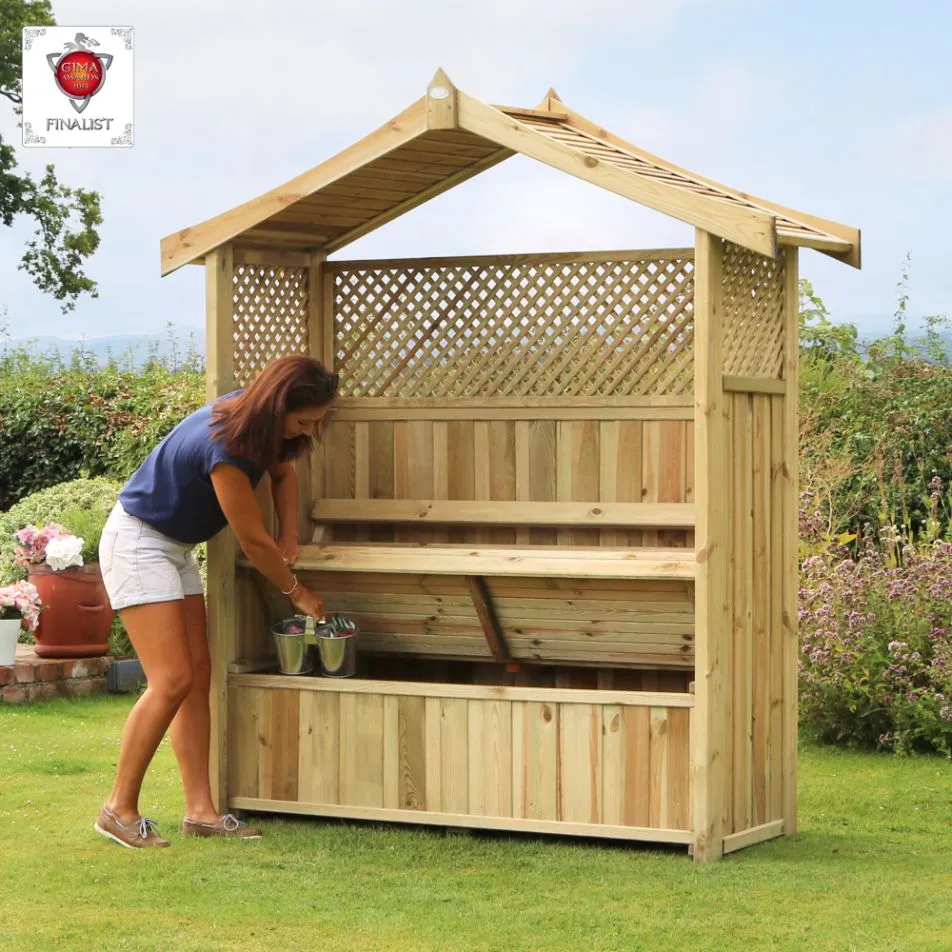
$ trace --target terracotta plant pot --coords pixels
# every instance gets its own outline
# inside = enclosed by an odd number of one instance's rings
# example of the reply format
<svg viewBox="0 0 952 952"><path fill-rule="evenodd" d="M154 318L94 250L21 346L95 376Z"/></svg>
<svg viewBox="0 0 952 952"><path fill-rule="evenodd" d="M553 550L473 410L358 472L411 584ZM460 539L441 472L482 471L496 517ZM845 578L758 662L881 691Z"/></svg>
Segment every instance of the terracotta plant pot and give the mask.
<svg viewBox="0 0 952 952"><path fill-rule="evenodd" d="M37 655L46 658L73 658L105 655L108 651L109 636L114 615L103 584L99 564L93 561L82 566L55 571L45 565L30 566L29 580L36 586L43 607L35 634Z"/></svg>

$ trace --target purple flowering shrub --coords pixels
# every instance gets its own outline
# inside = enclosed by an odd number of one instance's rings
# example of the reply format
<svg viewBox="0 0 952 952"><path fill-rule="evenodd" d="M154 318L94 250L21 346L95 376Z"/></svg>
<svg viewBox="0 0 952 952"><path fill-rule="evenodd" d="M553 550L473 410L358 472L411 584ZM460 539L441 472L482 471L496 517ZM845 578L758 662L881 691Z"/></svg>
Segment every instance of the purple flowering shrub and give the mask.
<svg viewBox="0 0 952 952"><path fill-rule="evenodd" d="M868 525L859 539L851 536L828 537L827 521L808 492L801 500L800 527L802 554L799 597L800 659L800 708L802 725L821 741L879 747L899 753L938 752L952 758L952 545L938 538L913 543L894 526L881 530L878 539ZM942 488L933 484L933 497Z"/></svg>

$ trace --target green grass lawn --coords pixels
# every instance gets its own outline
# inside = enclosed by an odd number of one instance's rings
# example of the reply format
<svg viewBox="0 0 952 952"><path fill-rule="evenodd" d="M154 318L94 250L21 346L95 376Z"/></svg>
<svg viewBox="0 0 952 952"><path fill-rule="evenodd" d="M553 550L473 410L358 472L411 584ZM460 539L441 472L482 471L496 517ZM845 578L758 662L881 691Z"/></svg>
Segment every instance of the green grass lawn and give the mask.
<svg viewBox="0 0 952 952"><path fill-rule="evenodd" d="M719 950L952 950L952 767L937 759L904 759L807 748L801 754L801 834L738 853L710 866L696 867L683 850L490 834L469 834L299 819L262 819L266 838L257 842L183 840L176 834L182 808L172 752L164 742L145 787L142 807L174 844L165 851L134 852L114 846L93 832L92 823L110 785L119 736L131 698L111 697L0 709L0 942L14 952L41 950L372 950Z"/></svg>

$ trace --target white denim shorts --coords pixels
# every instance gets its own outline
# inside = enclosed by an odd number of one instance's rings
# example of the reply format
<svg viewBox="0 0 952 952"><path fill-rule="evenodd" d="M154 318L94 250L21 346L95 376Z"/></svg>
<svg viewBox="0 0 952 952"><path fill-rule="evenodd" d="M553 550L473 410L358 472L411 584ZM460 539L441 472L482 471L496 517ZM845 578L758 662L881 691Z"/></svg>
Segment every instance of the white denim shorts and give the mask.
<svg viewBox="0 0 952 952"><path fill-rule="evenodd" d="M190 595L203 595L203 587L200 573L192 551L193 546L167 537L142 520L130 514L117 502L103 529L99 549L100 568L111 607L116 611L136 605L177 600Z"/></svg>

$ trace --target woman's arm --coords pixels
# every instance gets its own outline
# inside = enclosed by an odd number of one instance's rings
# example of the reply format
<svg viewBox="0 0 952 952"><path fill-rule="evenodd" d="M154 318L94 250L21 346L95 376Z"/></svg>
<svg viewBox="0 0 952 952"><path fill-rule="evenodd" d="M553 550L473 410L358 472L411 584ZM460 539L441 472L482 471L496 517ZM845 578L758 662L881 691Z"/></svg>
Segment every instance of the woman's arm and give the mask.
<svg viewBox="0 0 952 952"><path fill-rule="evenodd" d="M211 479L221 508L243 552L261 574L281 591L288 594L294 606L319 619L323 617L324 611L322 600L298 582L295 575L285 563L281 551L266 529L260 514L257 499L247 476L235 466L220 463L212 470Z"/></svg>
<svg viewBox="0 0 952 952"><path fill-rule="evenodd" d="M299 554L298 517L299 495L299 483L295 466L292 462L281 462L270 469L272 496L279 520L279 530L277 545L283 557L288 558L288 563L293 565Z"/></svg>

